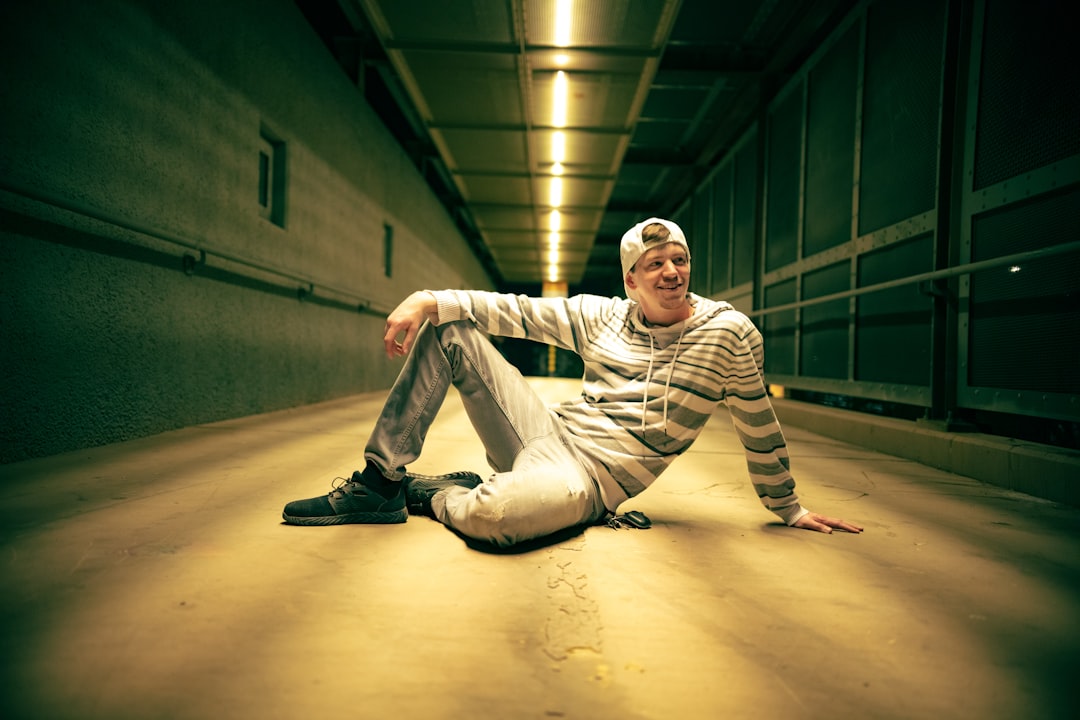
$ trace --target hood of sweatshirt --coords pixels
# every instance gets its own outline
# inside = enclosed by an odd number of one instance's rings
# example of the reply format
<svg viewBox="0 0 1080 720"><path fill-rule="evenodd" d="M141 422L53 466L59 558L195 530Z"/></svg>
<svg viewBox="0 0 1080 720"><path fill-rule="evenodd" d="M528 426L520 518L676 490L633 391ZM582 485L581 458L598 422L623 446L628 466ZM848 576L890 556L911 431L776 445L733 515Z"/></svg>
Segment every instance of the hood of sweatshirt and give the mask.
<svg viewBox="0 0 1080 720"><path fill-rule="evenodd" d="M712 301L690 293L687 298L694 310L690 318L670 326L656 326L647 323L639 305L631 311L630 319L635 330L650 337L650 356L642 400L641 431L645 432L649 388L653 378L654 361L656 350L663 350L674 344L675 348L672 360L668 366L664 385L662 423L665 433L667 429L668 401L671 381L683 341L697 328L705 324L713 317L722 312L733 309L729 303L722 301Z"/></svg>

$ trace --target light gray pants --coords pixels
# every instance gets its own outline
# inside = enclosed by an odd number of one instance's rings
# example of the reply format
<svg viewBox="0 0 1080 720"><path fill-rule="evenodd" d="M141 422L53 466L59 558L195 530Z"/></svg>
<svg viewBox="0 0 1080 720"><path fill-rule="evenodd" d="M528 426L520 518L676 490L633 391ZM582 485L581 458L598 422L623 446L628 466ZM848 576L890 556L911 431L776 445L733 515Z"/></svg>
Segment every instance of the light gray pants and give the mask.
<svg viewBox="0 0 1080 720"><path fill-rule="evenodd" d="M451 383L457 388L468 416L486 450L488 461L496 473L473 491L457 486L436 495L432 503L435 516L444 524L469 537L507 546L601 518L606 512L598 485L581 463L556 415L546 406L521 375L470 322L456 322L436 326L426 323L417 334L414 346L390 393L365 449L365 458L374 462L387 477L401 478L407 465L419 457L429 427L437 414Z"/></svg>

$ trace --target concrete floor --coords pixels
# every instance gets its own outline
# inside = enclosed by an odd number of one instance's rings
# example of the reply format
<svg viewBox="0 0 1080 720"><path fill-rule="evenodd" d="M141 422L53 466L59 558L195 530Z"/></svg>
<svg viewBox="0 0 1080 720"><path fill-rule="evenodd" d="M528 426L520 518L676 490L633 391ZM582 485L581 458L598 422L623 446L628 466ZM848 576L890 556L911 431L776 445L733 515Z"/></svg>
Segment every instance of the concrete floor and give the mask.
<svg viewBox="0 0 1080 720"><path fill-rule="evenodd" d="M190 428L136 441L0 467L3 644L0 717L8 719L283 718L1038 718L1073 717L1080 695L1080 511L787 427L794 467L807 506L864 524L866 533L823 535L778 526L752 494L741 452L726 416L717 416L695 446L651 490L627 504L654 519L650 531L592 527L506 554L475 548L431 519L413 518L405 525L298 528L279 523L285 501L326 492L333 478L353 471L383 395L371 394L293 410ZM456 398L449 398L415 471L485 470L483 456ZM545 380L536 385L551 400L575 395L575 381Z"/></svg>

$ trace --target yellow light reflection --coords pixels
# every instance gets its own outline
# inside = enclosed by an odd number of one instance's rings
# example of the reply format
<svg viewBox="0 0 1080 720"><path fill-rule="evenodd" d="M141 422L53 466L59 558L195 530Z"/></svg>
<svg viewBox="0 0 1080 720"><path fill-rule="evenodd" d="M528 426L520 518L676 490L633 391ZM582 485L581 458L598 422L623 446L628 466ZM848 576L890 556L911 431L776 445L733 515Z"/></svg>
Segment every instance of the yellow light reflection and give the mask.
<svg viewBox="0 0 1080 720"><path fill-rule="evenodd" d="M569 46L572 21L572 0L556 0L555 17L555 37L554 42L556 46L563 47Z"/></svg>
<svg viewBox="0 0 1080 720"><path fill-rule="evenodd" d="M552 123L554 127L565 127L567 120L567 109L568 83L567 74L561 70L556 72L554 83L553 114Z"/></svg>
<svg viewBox="0 0 1080 720"><path fill-rule="evenodd" d="M551 178L549 201L549 204L553 207L560 207L562 204L562 193L563 189L562 184L562 178L556 176Z"/></svg>
<svg viewBox="0 0 1080 720"><path fill-rule="evenodd" d="M566 144L565 133L561 131L554 131L552 138L552 153L555 163L563 163L566 159Z"/></svg>

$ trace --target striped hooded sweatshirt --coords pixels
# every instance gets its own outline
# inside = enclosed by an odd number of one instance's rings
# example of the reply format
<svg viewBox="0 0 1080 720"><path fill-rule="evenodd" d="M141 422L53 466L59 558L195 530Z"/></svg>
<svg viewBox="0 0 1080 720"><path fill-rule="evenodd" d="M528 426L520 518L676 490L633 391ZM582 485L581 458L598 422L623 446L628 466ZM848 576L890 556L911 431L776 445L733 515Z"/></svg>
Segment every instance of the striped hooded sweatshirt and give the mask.
<svg viewBox="0 0 1080 720"><path fill-rule="evenodd" d="M668 327L647 326L637 302L585 294L567 298L541 298L476 291L432 291L438 305L438 323L467 320L489 335L528 339L572 350L585 362L581 397L553 407L599 485L606 507L614 511L622 502L642 492L681 454L688 450L720 403L726 406L745 451L751 483L763 504L790 525L805 514L795 493L786 444L764 386L762 338L752 321L729 304L689 294L695 312L689 319Z"/></svg>

